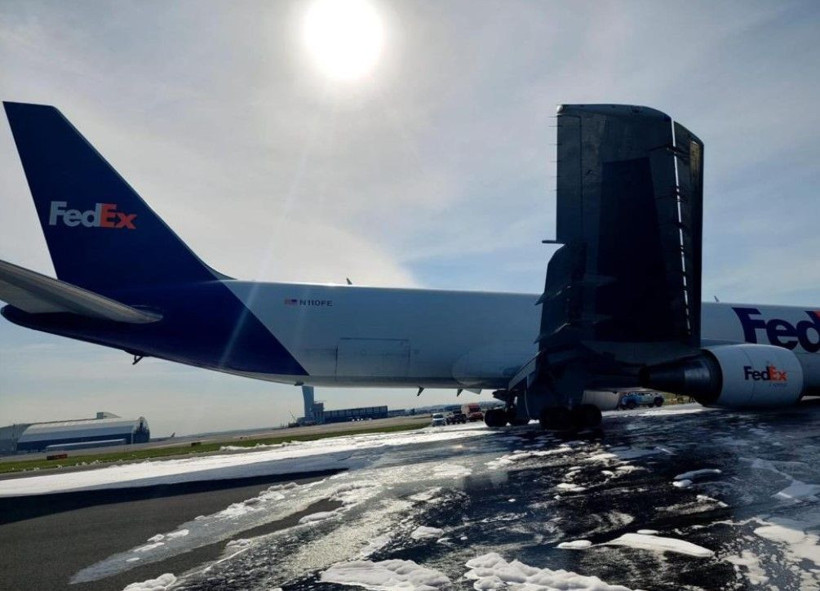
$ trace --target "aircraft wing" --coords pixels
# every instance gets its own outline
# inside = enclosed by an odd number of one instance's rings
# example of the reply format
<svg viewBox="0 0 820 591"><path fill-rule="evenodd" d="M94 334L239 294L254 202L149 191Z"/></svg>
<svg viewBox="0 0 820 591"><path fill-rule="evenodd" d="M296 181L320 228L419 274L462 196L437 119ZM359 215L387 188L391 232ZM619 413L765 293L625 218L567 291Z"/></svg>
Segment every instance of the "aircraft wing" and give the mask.
<svg viewBox="0 0 820 591"><path fill-rule="evenodd" d="M650 108L625 105L562 105L558 113L557 233L555 242L562 245L549 262L544 292L540 299L542 314L535 371L528 367L528 383L541 390L569 392L570 399L577 400L583 390L601 382L616 386L620 378L629 378L640 366L684 358L697 352L700 346L701 256L703 163L703 142L665 114Z"/></svg>
<svg viewBox="0 0 820 591"><path fill-rule="evenodd" d="M14 307L31 314L68 313L93 318L123 323L138 324L152 323L161 319L161 315L137 309L63 281L55 279L4 261L0 261L0 299Z"/></svg>

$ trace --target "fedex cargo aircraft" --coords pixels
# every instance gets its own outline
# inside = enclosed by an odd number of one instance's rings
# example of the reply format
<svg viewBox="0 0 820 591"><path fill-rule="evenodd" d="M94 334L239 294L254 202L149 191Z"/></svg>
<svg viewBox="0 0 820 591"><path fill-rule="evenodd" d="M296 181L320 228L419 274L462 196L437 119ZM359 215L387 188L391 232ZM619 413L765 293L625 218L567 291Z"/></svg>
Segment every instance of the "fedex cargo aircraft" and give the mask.
<svg viewBox="0 0 820 591"><path fill-rule="evenodd" d="M25 327L122 350L138 359L148 356L248 377L296 385L490 389L507 407L486 414L490 427L539 420L544 429L575 430L600 424L600 409L584 402L584 391L645 387L692 396L703 404L727 407L776 407L794 404L803 396L820 394L820 311L794 307L701 303L703 143L679 123L651 108L621 105L563 105L558 110L558 180L556 252L548 263L544 293L528 294L250 282L233 279L209 267L192 252L55 107L6 102L5 109L58 279L0 261L0 299L8 303L1 311L6 320Z"/></svg>

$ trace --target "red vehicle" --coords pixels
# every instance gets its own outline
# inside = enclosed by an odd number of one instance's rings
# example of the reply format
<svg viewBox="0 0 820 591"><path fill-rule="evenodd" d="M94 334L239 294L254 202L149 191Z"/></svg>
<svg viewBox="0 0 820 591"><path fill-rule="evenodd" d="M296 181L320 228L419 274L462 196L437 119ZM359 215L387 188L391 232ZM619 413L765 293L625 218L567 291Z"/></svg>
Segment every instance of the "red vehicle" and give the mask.
<svg viewBox="0 0 820 591"><path fill-rule="evenodd" d="M462 411L466 416L468 421L472 422L477 421L483 421L484 415L478 403L469 403L462 406Z"/></svg>

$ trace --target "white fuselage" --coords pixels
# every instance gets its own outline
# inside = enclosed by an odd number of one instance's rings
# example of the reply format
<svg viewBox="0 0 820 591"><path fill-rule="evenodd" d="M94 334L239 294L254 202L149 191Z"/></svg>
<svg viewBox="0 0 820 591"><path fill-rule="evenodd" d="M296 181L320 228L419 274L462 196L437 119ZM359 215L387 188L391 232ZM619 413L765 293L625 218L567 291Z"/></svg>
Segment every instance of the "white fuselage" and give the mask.
<svg viewBox="0 0 820 591"><path fill-rule="evenodd" d="M276 337L306 370L309 376L250 375L257 378L290 383L343 386L407 386L433 388L504 388L518 370L537 353L536 338L540 324L541 308L535 304L539 295L522 294L299 284L286 284L227 281L226 285ZM702 315L702 339L704 345L745 342L743 326L732 304L704 303ZM747 308L757 308L764 320L780 319L793 325L806 321L807 309L798 307L742 305ZM772 343L765 329L756 330L757 343ZM809 353L798 344L794 348L794 353Z"/></svg>

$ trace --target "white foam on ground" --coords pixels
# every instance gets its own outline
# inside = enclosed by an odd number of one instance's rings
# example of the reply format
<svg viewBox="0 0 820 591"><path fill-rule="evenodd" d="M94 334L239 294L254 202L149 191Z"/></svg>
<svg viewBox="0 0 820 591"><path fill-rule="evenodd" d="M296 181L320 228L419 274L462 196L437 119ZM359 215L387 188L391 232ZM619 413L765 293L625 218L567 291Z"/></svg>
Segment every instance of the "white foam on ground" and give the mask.
<svg viewBox="0 0 820 591"><path fill-rule="evenodd" d="M128 560L136 556L142 557L142 563L160 560L206 545L226 539L252 528L283 519L291 515L302 512L315 503L337 497L346 501L344 506L332 512L313 513L305 517L297 527L309 528L318 521L338 515L375 496L382 488L367 481L353 483L328 479L299 486L293 483L270 487L256 496L241 503L235 503L223 510L208 516L202 516L181 525L168 534L158 534L151 539L156 541L128 551L115 554L78 572L72 577L71 582L78 583L94 581L136 566ZM355 500L349 495L355 490Z"/></svg>
<svg viewBox="0 0 820 591"><path fill-rule="evenodd" d="M586 490L586 487L571 483L562 482L556 485L556 489L566 492L582 492Z"/></svg>
<svg viewBox="0 0 820 591"><path fill-rule="evenodd" d="M755 534L765 539L788 546L791 554L800 559L811 561L816 565L820 566L820 539L817 535L808 533L803 529L807 524L784 518L772 518L754 530Z"/></svg>
<svg viewBox="0 0 820 591"><path fill-rule="evenodd" d="M641 549L664 552L672 552L702 558L707 558L714 555L713 551L689 542L672 538L634 533L627 533L615 539L605 543L607 545L626 546Z"/></svg>
<svg viewBox="0 0 820 591"><path fill-rule="evenodd" d="M742 573L753 585L763 585L767 583L769 579L765 572L760 565L760 559L752 552L747 550L743 550L740 555L732 555L724 557L726 561L734 565L736 571Z"/></svg>
<svg viewBox="0 0 820 591"><path fill-rule="evenodd" d="M205 455L173 460L155 460L83 471L53 473L42 475L0 480L0 497L33 495L60 492L140 487L187 482L216 480L361 467L355 461L351 452L412 445L430 442L452 441L484 436L492 433L489 429L472 427L462 429L430 432L424 431L409 432L401 434L389 433L328 438L295 446L283 446L255 451L217 455ZM460 471L443 472L441 476L467 476L466 468L461 467Z"/></svg>
<svg viewBox="0 0 820 591"><path fill-rule="evenodd" d="M328 512L319 512L307 515L300 518L299 522L300 524L315 523L321 522L333 517L339 516L339 513L335 511L330 511Z"/></svg>
<svg viewBox="0 0 820 591"><path fill-rule="evenodd" d="M722 471L718 469L701 469L699 470L691 471L680 474L675 476L673 480L679 481L684 480L688 480L693 481L700 478L707 476L714 475L718 475L722 474Z"/></svg>
<svg viewBox="0 0 820 591"><path fill-rule="evenodd" d="M382 562L356 561L333 565L322 573L320 580L324 582L358 586L375 591L399 589L411 591L431 591L451 586L451 580L446 576L438 571L421 566L412 561L404 560L387 560Z"/></svg>
<svg viewBox="0 0 820 591"><path fill-rule="evenodd" d="M407 497L413 501L431 503L437 500L442 491L442 487L434 487Z"/></svg>
<svg viewBox="0 0 820 591"><path fill-rule="evenodd" d="M630 591L627 587L608 584L595 576L584 576L564 570L539 569L515 560L509 563L496 553L489 553L467 561L466 566L470 569L463 577L474 582L472 587L477 590L501 590L505 589L527 591L549 591L562 590L585 591Z"/></svg>
<svg viewBox="0 0 820 591"><path fill-rule="evenodd" d="M133 551L141 553L148 552L157 548L164 546L164 542L155 542L135 548Z"/></svg>
<svg viewBox="0 0 820 591"><path fill-rule="evenodd" d="M678 408L670 408L659 410L645 411L637 414L636 416L643 417L654 417L661 416L680 415L706 412L711 410L697 405L686 405L682 405Z"/></svg>
<svg viewBox="0 0 820 591"><path fill-rule="evenodd" d="M444 530L435 527L419 526L410 535L410 537L416 540L428 539L433 538L437 539L442 537L444 533Z"/></svg>
<svg viewBox="0 0 820 591"><path fill-rule="evenodd" d="M693 483L691 480L685 479L683 480L679 480L675 481L672 483L674 487L684 489L689 488L691 487Z"/></svg>
<svg viewBox="0 0 820 591"><path fill-rule="evenodd" d="M462 465L456 464L441 464L434 467L433 472L434 476L441 478L461 478L466 477L472 474L472 470Z"/></svg>
<svg viewBox="0 0 820 591"><path fill-rule="evenodd" d="M558 543L557 548L561 549L578 550L583 550L588 548L592 546L591 541L585 540L575 540L573 541Z"/></svg>
<svg viewBox="0 0 820 591"><path fill-rule="evenodd" d="M647 469L642 467L626 464L628 465L622 465L615 468L616 472L623 474L639 471L644 471Z"/></svg>
<svg viewBox="0 0 820 591"><path fill-rule="evenodd" d="M457 484L459 475L471 473L473 466L483 466L488 454L465 454L458 464L435 460L397 465L391 462L382 465L384 450L368 448L353 455L358 469L343 472L320 481L302 485L290 484L271 487L256 497L232 505L221 511L175 526L175 530L188 529L189 535L178 538L165 538L165 546L143 554L141 564L163 560L199 547L240 535L245 531L284 519L298 513L302 514L315 503L326 501L341 502L343 506L328 514L312 515L297 525L268 534L264 537L301 535L299 529L314 529L318 519L334 518L334 530L339 538L320 535L288 557L289 570L298 576L309 565L319 569L377 551L368 544L378 536L392 535L398 524L398 514L406 514L414 507L411 501L389 497L389 491L413 487L432 502L444 502L440 487L445 479L450 487ZM136 565L127 561L135 555L134 549L111 556L75 574L71 581L77 583L98 580L129 569ZM363 514L353 508L368 502L368 510ZM236 554L244 549L229 549L225 552ZM345 538L345 544L337 543L340 538Z"/></svg>
<svg viewBox="0 0 820 591"><path fill-rule="evenodd" d="M167 591L176 581L176 577L170 573L165 573L159 577L141 582L132 583L125 587L122 591Z"/></svg>
<svg viewBox="0 0 820 591"><path fill-rule="evenodd" d="M568 445L561 445L556 448L548 450L531 450L525 451L519 450L486 463L486 466L491 469L496 469L505 467L515 463L524 461L530 459L570 453L574 450Z"/></svg>
<svg viewBox="0 0 820 591"><path fill-rule="evenodd" d="M361 558L367 558L373 554L385 548L392 540L392 536L388 534L382 534L384 535L379 535L369 540L367 546L361 550L358 557Z"/></svg>

